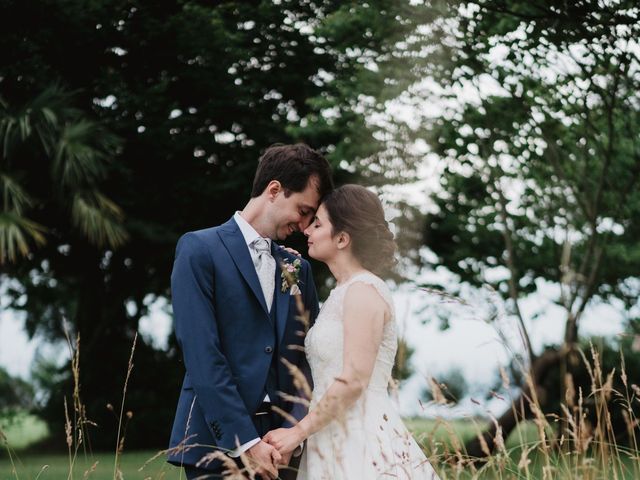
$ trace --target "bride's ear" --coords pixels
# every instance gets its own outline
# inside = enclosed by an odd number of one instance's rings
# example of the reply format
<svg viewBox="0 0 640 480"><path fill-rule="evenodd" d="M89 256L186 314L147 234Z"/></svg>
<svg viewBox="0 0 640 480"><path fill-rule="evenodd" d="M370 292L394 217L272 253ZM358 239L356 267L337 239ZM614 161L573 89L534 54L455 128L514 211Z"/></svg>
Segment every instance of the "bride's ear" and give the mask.
<svg viewBox="0 0 640 480"><path fill-rule="evenodd" d="M337 237L337 248L339 249L343 249L349 246L351 242L351 239L349 234L345 232L340 232Z"/></svg>

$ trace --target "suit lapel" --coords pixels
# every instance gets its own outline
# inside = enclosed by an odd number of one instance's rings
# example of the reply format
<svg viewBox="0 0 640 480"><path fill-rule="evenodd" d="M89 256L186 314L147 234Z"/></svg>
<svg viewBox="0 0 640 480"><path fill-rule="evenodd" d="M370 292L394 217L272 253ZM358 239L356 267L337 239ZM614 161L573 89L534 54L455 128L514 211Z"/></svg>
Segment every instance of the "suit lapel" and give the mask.
<svg viewBox="0 0 640 480"><path fill-rule="evenodd" d="M221 239L227 249L237 268L249 286L267 315L269 315L260 283L245 240L236 223L232 218L218 232ZM278 273L278 268L275 269Z"/></svg>
<svg viewBox="0 0 640 480"><path fill-rule="evenodd" d="M284 257L277 251L278 247L275 246L275 242L272 242L272 254L276 262L275 293L274 301L276 302L276 315L278 339L278 345L281 345L285 330L288 318L289 308L290 292L288 288L283 293L281 288L282 282L281 271L281 264L284 260Z"/></svg>

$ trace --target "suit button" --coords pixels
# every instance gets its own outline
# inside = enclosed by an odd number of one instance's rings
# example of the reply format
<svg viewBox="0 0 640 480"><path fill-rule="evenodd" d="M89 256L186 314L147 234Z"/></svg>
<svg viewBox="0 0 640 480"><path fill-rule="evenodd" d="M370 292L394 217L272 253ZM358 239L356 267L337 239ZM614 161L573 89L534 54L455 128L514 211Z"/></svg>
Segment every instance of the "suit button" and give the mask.
<svg viewBox="0 0 640 480"><path fill-rule="evenodd" d="M273 352L273 350L272 346L266 346L264 350L265 352L265 353L269 354Z"/></svg>

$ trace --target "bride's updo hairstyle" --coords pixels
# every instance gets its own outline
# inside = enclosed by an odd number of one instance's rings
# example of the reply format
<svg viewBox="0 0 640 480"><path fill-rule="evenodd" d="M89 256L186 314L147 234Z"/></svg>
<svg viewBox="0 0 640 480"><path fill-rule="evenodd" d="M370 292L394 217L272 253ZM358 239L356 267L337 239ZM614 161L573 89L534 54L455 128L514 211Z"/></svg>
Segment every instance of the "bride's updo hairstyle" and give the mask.
<svg viewBox="0 0 640 480"><path fill-rule="evenodd" d="M353 184L346 184L333 191L324 198L322 202L327 212L331 223L334 237L342 231L350 235L352 252L364 268L378 274L388 271L396 262L394 256L396 249L396 243L385 219L382 205L377 195L361 186Z"/></svg>

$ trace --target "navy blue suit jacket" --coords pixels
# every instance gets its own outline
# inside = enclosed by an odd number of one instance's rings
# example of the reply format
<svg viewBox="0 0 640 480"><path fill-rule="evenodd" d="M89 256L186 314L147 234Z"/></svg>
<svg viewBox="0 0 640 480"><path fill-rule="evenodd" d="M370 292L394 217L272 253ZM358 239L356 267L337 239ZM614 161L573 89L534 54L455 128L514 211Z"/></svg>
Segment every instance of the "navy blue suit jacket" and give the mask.
<svg viewBox="0 0 640 480"><path fill-rule="evenodd" d="M186 371L171 434L169 462L179 465L195 465L202 456L216 448L226 452L259 436L251 419L264 397L264 388L274 352L302 370L311 382L308 366L303 349L305 327L298 317L295 300L289 291L281 292L280 259L292 263L296 258L272 242L272 253L277 262L274 299L277 327L272 323L248 248L236 222L233 218L221 226L187 233L178 242L171 280L173 312L176 335L183 354ZM303 301L312 322L318 314L317 295L308 262L302 259L299 284ZM279 391L292 395L299 395L289 371L282 361L278 361ZM307 413L301 404L279 401L285 410L299 420ZM216 469L220 463L214 462L207 468Z"/></svg>

